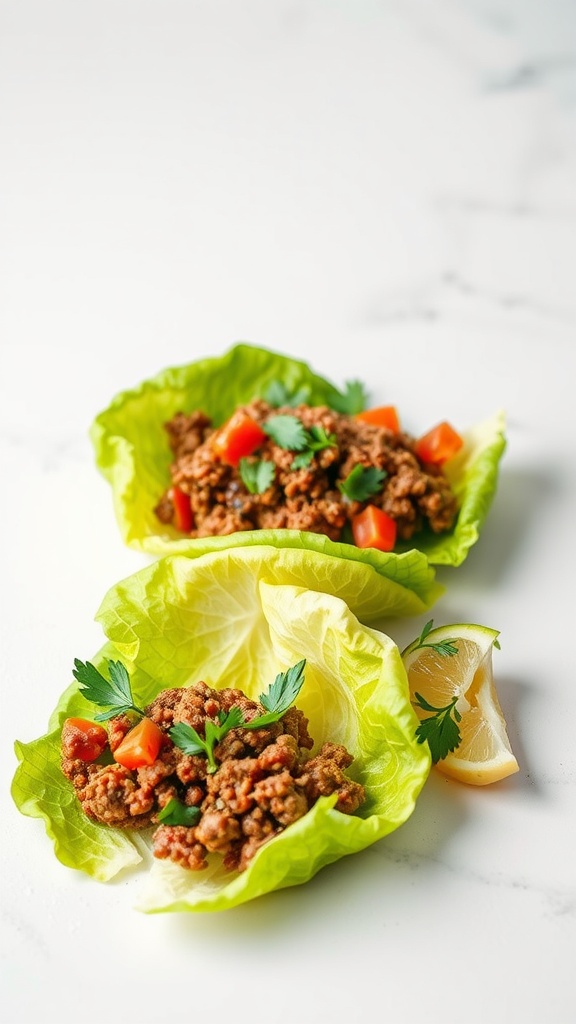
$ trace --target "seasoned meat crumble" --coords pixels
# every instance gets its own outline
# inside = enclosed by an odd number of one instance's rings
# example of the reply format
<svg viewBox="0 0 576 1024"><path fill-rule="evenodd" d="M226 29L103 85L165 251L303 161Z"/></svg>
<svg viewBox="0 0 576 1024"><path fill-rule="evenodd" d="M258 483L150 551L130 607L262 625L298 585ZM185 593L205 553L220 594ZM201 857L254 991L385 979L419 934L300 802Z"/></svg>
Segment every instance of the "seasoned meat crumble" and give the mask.
<svg viewBox="0 0 576 1024"><path fill-rule="evenodd" d="M308 719L293 705L276 722L252 729L233 727L214 748L216 771L210 773L206 756L184 753L172 740L168 730L182 722L204 735L207 721L217 722L221 714L239 706L245 723L263 714L264 708L237 689L214 690L201 680L189 687L163 690L144 712L164 733L158 757L153 764L131 770L117 763L101 763L116 751L133 724L125 713L110 720L108 731L108 749L98 762L87 763L77 756L76 745L62 733L62 771L73 784L85 815L100 824L118 828L142 829L156 826L152 839L154 855L197 871L206 867L208 853L221 854L226 869L243 871L260 846L307 813L320 796L337 794L336 809L352 815L366 798L363 786L344 775L353 758L343 746L326 742L315 756L309 755L314 743L308 731ZM159 823L158 815L173 798L186 808L199 808L199 816L193 825Z"/></svg>
<svg viewBox="0 0 576 1024"><path fill-rule="evenodd" d="M307 431L318 427L334 438L334 443L314 452L309 465L298 468L297 453L279 445L268 435L249 456L248 462L270 462L274 468L271 483L260 493L250 493L237 466L224 460L218 446L219 431L204 412L178 413L165 425L172 454L171 483L154 509L159 521L178 526L174 505L174 487L190 497L191 517L189 535L196 538L256 529L287 529L320 533L335 541L347 538L346 531L353 517L370 502L397 522L397 540L406 541L426 526L436 533L451 529L457 513L457 501L440 467L421 463L415 453L413 437L336 412L326 406L273 407L259 398L239 409L262 428L272 416L285 415L296 417ZM350 500L338 488L356 466L371 467L385 473L381 488L366 501Z"/></svg>

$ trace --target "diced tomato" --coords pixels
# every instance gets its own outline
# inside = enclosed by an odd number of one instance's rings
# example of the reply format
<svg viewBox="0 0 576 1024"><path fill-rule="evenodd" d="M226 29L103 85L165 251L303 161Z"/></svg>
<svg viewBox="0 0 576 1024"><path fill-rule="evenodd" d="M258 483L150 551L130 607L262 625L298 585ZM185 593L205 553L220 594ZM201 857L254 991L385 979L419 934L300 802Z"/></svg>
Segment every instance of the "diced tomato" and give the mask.
<svg viewBox="0 0 576 1024"><path fill-rule="evenodd" d="M219 430L212 439L212 444L215 454L224 462L235 467L241 459L250 455L266 440L266 434L255 420L242 410L237 410L233 415Z"/></svg>
<svg viewBox="0 0 576 1024"><path fill-rule="evenodd" d="M360 548L372 547L382 551L392 551L396 543L397 529L396 521L379 508L370 504L352 518L351 524L354 543Z"/></svg>
<svg viewBox="0 0 576 1024"><path fill-rule="evenodd" d="M365 410L355 415L356 419L362 422L377 426L385 427L395 433L399 433L400 429L400 423L398 414L395 406L383 406Z"/></svg>
<svg viewBox="0 0 576 1024"><path fill-rule="evenodd" d="M184 533L190 533L193 525L193 518L190 500L190 496L183 491L178 486L173 486L171 490L171 496L174 509L174 524L177 529Z"/></svg>
<svg viewBox="0 0 576 1024"><path fill-rule="evenodd" d="M415 446L415 452L419 459L425 463L440 465L455 456L464 443L462 438L447 421L442 421L417 440Z"/></svg>
<svg viewBox="0 0 576 1024"><path fill-rule="evenodd" d="M61 739L64 756L73 759L79 759L85 762L93 762L102 754L108 744L108 736L106 730L100 725L92 721L72 717L65 720L63 724Z"/></svg>
<svg viewBox="0 0 576 1024"><path fill-rule="evenodd" d="M115 761L127 768L133 770L144 766L153 764L156 760L164 740L164 733L151 719L143 717L137 725L128 732L113 754Z"/></svg>

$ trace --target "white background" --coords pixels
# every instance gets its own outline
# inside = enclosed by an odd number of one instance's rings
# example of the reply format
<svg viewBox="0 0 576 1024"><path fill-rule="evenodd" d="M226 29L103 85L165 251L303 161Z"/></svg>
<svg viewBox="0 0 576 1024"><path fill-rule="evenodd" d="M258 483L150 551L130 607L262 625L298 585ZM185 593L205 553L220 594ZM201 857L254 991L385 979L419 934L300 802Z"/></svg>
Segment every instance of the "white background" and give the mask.
<svg viewBox="0 0 576 1024"><path fill-rule="evenodd" d="M141 1024L163 1019L292 1022L573 1022L575 910L574 585L576 238L576 16L573 2L374 0L246 0L85 0L0 0L0 336L1 580L1 1003L6 1024L78 1020L90 1024L126 1016ZM396 403L407 428L417 432L444 418L464 428L505 408L509 437L497 496L480 541L462 567L437 573L448 591L433 610L436 624L474 620L502 630L494 668L520 772L502 784L477 791L431 775L410 821L387 840L326 870L309 883L221 915L144 916L133 909L136 879L102 886L60 865L40 822L19 816L8 794L16 764L12 743L41 735L76 657L90 657L103 641L93 617L108 586L142 566L143 556L122 546L107 485L95 469L87 428L115 394L166 367L222 353L240 339L305 359L336 383L361 377L376 404ZM401 646L419 632L423 619L390 623L389 630Z"/></svg>

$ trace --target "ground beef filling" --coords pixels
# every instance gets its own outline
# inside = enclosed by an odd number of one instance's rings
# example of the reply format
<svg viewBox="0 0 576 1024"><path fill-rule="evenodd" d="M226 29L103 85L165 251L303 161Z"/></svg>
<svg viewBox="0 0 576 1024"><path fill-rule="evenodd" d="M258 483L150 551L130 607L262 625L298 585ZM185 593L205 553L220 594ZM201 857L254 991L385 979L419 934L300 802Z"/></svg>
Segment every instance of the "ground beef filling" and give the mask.
<svg viewBox="0 0 576 1024"><path fill-rule="evenodd" d="M233 728L214 749L217 770L210 775L206 757L186 754L173 744L167 731L180 721L189 724L203 736L207 719L216 719L218 713L240 705L246 721L262 714L264 709L238 689L214 690L201 681L187 688L164 690L144 711L166 733L165 742L155 763L132 771L116 763L85 763L63 741L62 770L73 784L85 815L101 824L119 828L155 828L152 838L154 855L195 871L206 867L208 853L221 854L226 870L244 870L260 846L307 813L320 796L337 794L336 809L348 814L354 813L365 799L364 787L344 775L353 758L343 746L326 742L316 756L309 755L314 743L308 732L308 720L297 707L291 707L278 722L253 730ZM201 811L197 822L191 826L158 823L158 814L172 798ZM110 721L108 758L118 746L132 724L125 714Z"/></svg>
<svg viewBox="0 0 576 1024"><path fill-rule="evenodd" d="M439 468L421 464L414 452L414 439L404 433L397 434L384 427L374 426L335 412L325 406L314 407L306 406L275 408L258 399L241 408L261 426L272 415L286 414L296 416L308 430L313 426L322 426L327 434L335 434L336 444L315 453L309 467L292 469L295 453L280 447L268 437L249 459L271 461L275 469L273 483L261 494L250 493L245 486L238 469L225 463L214 447L215 430L209 418L201 410L188 414L179 412L165 425L174 459L170 468L172 484L190 496L193 520L192 537L227 535L237 531L283 528L323 533L333 540L347 539L345 532L353 516L369 503L380 508L397 522L398 540L407 540L426 526L437 534L452 528L457 512L457 503L448 481ZM384 470L386 474L381 491L364 502L349 501L337 487L357 464ZM169 487L155 508L156 516L165 524L174 524L174 505Z"/></svg>

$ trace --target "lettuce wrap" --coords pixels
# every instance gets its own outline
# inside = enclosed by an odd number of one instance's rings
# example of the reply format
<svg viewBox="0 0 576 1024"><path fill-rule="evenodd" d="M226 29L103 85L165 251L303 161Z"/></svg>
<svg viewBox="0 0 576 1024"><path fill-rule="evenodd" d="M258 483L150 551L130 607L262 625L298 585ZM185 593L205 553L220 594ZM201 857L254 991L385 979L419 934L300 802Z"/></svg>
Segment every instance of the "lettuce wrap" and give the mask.
<svg viewBox="0 0 576 1024"><path fill-rule="evenodd" d="M356 558L354 544L334 542L314 534L286 530L248 531L223 537L191 540L157 519L154 509L170 482L169 468L172 458L164 426L176 412L202 409L218 427L228 419L238 405L264 395L271 383L280 381L290 392L299 391L308 405L326 404L340 411L343 395L331 382L317 375L306 363L249 344L237 344L221 357L213 357L165 370L132 390L123 391L95 418L90 430L97 466L111 485L114 508L123 539L128 545L156 555L185 550L190 544L198 553L235 546L268 543L278 547L288 544L317 548L321 542L323 552ZM460 511L453 529L441 536L423 531L389 555L370 548L364 556L377 570L401 583L406 563L394 564L403 551L413 550L430 563L456 566L462 563L478 537L496 489L499 463L505 447L504 418L499 413L479 426L463 432L464 448L445 470L458 499ZM356 388L356 396L362 402L362 388Z"/></svg>
<svg viewBox="0 0 576 1024"><path fill-rule="evenodd" d="M190 557L177 555L162 558L110 589L96 614L108 640L92 661L102 671L109 659L121 659L128 669L135 701L144 707L165 687L184 686L203 678L213 688L237 686L253 698L282 670L305 657L307 677L296 703L309 719L316 752L325 740L344 744L355 758L347 773L366 788L366 800L354 816L343 814L333 807L337 796L321 797L306 815L261 847L245 871L225 873L217 856L204 871L197 872L151 858L145 832L135 834L95 824L83 814L72 786L60 771L60 734L63 721L70 716L94 718L94 710L73 682L63 694L50 719L47 734L29 743L15 743L20 763L13 778L12 795L22 813L43 819L60 862L105 882L138 865L143 869L137 909L147 912L224 910L276 889L304 883L328 863L369 846L400 826L410 815L430 769L429 749L416 741L417 718L411 706L407 680L400 652L392 639L376 629L361 624L353 609L361 610L366 600L366 571L382 586L382 578L365 564L350 562L348 585L341 588L353 607L338 596L292 582L298 575L285 569L270 573L271 557L263 555L258 569L253 562L254 548Z"/></svg>

